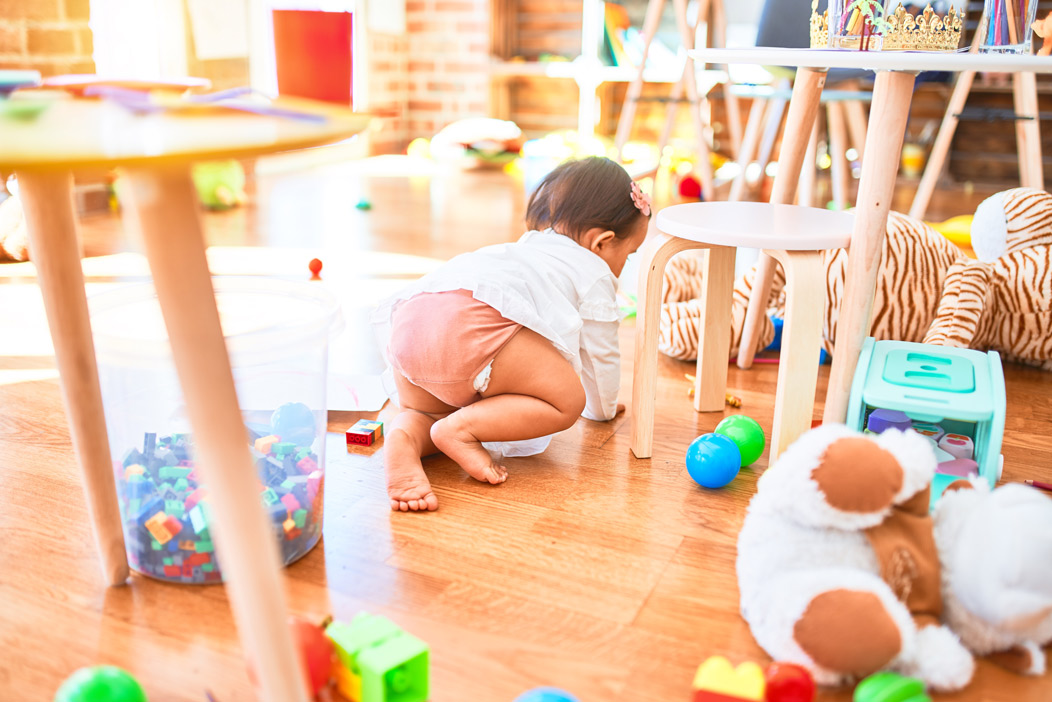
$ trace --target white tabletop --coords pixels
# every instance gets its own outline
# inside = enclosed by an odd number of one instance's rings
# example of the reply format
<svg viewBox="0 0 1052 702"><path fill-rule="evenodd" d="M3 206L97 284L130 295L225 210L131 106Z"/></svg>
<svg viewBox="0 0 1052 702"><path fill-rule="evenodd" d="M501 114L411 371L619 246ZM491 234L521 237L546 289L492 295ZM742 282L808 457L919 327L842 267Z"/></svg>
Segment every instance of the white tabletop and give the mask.
<svg viewBox="0 0 1052 702"><path fill-rule="evenodd" d="M688 55L695 60L707 63L724 64L737 63L815 68L848 68L915 72L926 71L968 71L1052 73L1052 58L1032 55L918 52L837 50L827 49L797 49L758 47L742 48L706 48L689 51Z"/></svg>
<svg viewBox="0 0 1052 702"><path fill-rule="evenodd" d="M703 202L669 206L658 212L656 222L658 230L681 238L715 245L780 250L817 250L846 247L850 240L855 218L853 213L835 211L792 205L749 202Z"/></svg>

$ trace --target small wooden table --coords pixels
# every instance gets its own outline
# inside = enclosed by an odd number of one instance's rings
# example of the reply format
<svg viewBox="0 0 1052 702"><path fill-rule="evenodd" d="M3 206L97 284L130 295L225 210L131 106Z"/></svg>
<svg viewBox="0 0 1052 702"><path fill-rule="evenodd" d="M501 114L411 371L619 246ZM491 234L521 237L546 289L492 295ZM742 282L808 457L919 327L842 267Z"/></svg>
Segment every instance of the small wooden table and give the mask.
<svg viewBox="0 0 1052 702"><path fill-rule="evenodd" d="M784 49L759 47L742 49L699 49L688 53L696 61L708 63L775 65L798 68L787 118L777 176L772 190L771 203L791 204L807 144L817 113L826 71L831 68L860 68L877 71L856 205L856 218L849 251L846 278L823 420L827 422L845 422L850 388L861 347L869 332L879 264L916 74L923 71L1026 73L1052 73L1052 58L1023 55L953 53L846 51L823 49ZM745 369L751 365L756 340L774 270L774 260L761 256L743 332L738 364Z"/></svg>
<svg viewBox="0 0 1052 702"><path fill-rule="evenodd" d="M219 109L139 114L112 102L62 96L32 120L0 119L0 172L15 172L56 356L64 400L106 583L123 584L129 576L81 267L72 198L73 171L120 168L127 185L129 222L141 232L200 454L198 466L212 503L214 532L222 555L224 576L244 650L255 665L263 697L270 702L304 702L308 699L289 633L278 550L256 494L258 490L207 265L198 201L189 170L194 161L249 157L321 145L345 139L365 129L369 118L342 108L309 101L280 99L272 106L300 112L314 119L296 119Z"/></svg>

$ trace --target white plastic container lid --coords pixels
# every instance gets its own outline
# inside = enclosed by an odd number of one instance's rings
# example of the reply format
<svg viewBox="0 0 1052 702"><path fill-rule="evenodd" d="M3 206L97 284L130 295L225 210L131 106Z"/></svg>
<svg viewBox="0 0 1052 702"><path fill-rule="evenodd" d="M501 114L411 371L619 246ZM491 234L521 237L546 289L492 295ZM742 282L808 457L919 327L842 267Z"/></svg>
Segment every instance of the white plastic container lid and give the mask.
<svg viewBox="0 0 1052 702"><path fill-rule="evenodd" d="M272 362L295 354L295 349L325 341L343 329L343 319L338 300L320 284L261 277L240 276L236 277L213 277L212 282L227 349L235 364L252 364ZM171 355L167 332L153 283L133 284L93 295L88 298L92 329L99 363L137 366L169 363Z"/></svg>

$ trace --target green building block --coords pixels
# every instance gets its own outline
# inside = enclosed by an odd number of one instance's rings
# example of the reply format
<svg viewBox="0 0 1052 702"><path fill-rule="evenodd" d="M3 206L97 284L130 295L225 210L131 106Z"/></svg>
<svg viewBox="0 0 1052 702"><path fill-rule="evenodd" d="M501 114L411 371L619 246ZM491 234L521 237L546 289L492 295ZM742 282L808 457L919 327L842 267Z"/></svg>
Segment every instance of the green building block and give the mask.
<svg viewBox="0 0 1052 702"><path fill-rule="evenodd" d="M189 490L189 483L187 478L178 478L174 485L175 490L181 493L185 492Z"/></svg>
<svg viewBox="0 0 1052 702"><path fill-rule="evenodd" d="M261 499L264 505L269 506L277 503L280 499L277 494L273 489L268 487L261 494Z"/></svg>
<svg viewBox="0 0 1052 702"><path fill-rule="evenodd" d="M165 500L165 512L180 519L185 515L185 508L184 503L180 500Z"/></svg>
<svg viewBox="0 0 1052 702"><path fill-rule="evenodd" d="M296 444L292 442L281 442L273 445L271 449L272 453L279 457L282 457L287 454L293 453L297 448Z"/></svg>
<svg viewBox="0 0 1052 702"><path fill-rule="evenodd" d="M200 565L202 572L210 572L214 571L215 567L214 563L208 562Z"/></svg>
<svg viewBox="0 0 1052 702"><path fill-rule="evenodd" d="M285 492L289 492L295 487L295 483L290 479L286 478L280 485Z"/></svg>
<svg viewBox="0 0 1052 702"><path fill-rule="evenodd" d="M211 540L202 540L195 543L195 552L200 553L214 553L214 546Z"/></svg>
<svg viewBox="0 0 1052 702"><path fill-rule="evenodd" d="M294 521L297 528L303 528L305 525L307 515L307 511L304 509L299 509L294 511L291 515Z"/></svg>
<svg viewBox="0 0 1052 702"><path fill-rule="evenodd" d="M207 503L203 502L199 502L190 512L190 518L193 529L200 539L205 540L209 539L209 533L208 526L211 521Z"/></svg>
<svg viewBox="0 0 1052 702"><path fill-rule="evenodd" d="M311 451L310 447L306 447L299 450L296 454L296 459L297 461L301 460L309 455L310 455Z"/></svg>
<svg viewBox="0 0 1052 702"><path fill-rule="evenodd" d="M906 677L894 672L884 671L867 677L858 684L854 692L853 698L854 702L932 702L930 697L926 694L924 684L920 679Z"/></svg>
<svg viewBox="0 0 1052 702"><path fill-rule="evenodd" d="M172 481L187 477L193 469L188 467L176 466L170 466L166 465L160 467L158 475L161 480L167 481L172 480Z"/></svg>
<svg viewBox="0 0 1052 702"><path fill-rule="evenodd" d="M169 566L173 565L173 559L170 557L163 557L162 561L165 566Z"/></svg>
<svg viewBox="0 0 1052 702"><path fill-rule="evenodd" d="M350 624L335 621L327 627L326 634L333 643L340 663L361 679L361 702L424 702L429 696L429 648L424 642L402 631L396 624L381 616L360 612Z"/></svg>

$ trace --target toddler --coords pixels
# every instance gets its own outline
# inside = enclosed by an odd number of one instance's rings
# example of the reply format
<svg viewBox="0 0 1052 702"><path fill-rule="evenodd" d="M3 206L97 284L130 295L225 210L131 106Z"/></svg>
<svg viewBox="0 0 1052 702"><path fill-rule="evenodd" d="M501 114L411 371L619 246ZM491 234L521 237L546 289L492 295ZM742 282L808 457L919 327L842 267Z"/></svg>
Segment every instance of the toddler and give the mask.
<svg viewBox="0 0 1052 702"><path fill-rule="evenodd" d="M622 408L617 402L620 379L616 285L629 254L634 253L646 237L651 205L623 168L609 159L597 157L563 163L547 176L529 199L526 215L527 232L515 243L488 246L456 257L379 306L373 317L394 378L402 412L387 427L384 461L392 510L436 510L438 504L422 466L421 457L442 451L475 479L497 485L507 478L505 467L492 459L481 442L512 442L548 436L571 427L579 416L606 422Z"/></svg>

